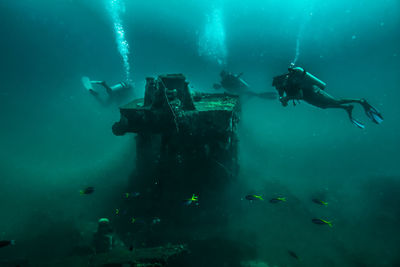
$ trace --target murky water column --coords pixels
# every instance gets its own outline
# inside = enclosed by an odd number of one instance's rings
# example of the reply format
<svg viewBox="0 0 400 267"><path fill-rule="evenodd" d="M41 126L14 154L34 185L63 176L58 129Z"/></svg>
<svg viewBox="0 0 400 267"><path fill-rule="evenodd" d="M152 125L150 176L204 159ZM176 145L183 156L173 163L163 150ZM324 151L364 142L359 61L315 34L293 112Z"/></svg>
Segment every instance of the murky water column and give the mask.
<svg viewBox="0 0 400 267"><path fill-rule="evenodd" d="M125 5L123 0L107 0L107 8L112 20L115 33L116 42L118 47L118 50L123 60L124 69L127 82L130 80L130 71L129 56L130 52L129 49L129 45L125 37L125 32L121 18L121 14L125 13Z"/></svg>
<svg viewBox="0 0 400 267"><path fill-rule="evenodd" d="M291 63L294 65L296 65L296 63L300 55L300 49L301 41L303 38L305 29L309 23L313 14L312 10L314 9L311 7L310 7L306 9L304 17L302 23L300 24L298 33L296 39L295 56Z"/></svg>
<svg viewBox="0 0 400 267"><path fill-rule="evenodd" d="M206 15L206 22L204 30L199 38L198 47L199 55L207 57L211 60L216 62L220 65L226 64L227 52L225 37L225 30L223 22L223 14L221 9L215 8L217 9L213 9L211 13Z"/></svg>

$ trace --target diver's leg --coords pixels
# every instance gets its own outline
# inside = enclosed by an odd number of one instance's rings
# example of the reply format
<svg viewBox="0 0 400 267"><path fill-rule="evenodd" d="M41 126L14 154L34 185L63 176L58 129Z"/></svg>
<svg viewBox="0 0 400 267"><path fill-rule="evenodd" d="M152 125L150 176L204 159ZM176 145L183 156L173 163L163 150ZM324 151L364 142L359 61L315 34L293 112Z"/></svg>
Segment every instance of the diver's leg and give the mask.
<svg viewBox="0 0 400 267"><path fill-rule="evenodd" d="M105 103L105 105L110 105L113 101L113 91L110 86L109 87L105 81L102 81L100 84L105 88L108 96L107 100L103 103Z"/></svg>
<svg viewBox="0 0 400 267"><path fill-rule="evenodd" d="M94 97L98 97L98 95L100 94L92 89L87 90L91 93L90 94L94 96Z"/></svg>
<svg viewBox="0 0 400 267"><path fill-rule="evenodd" d="M352 105L342 105L342 109L343 108L347 111L349 118L353 125L357 126L359 128L364 129L365 127L362 123L357 120L353 118L352 113L354 106Z"/></svg>
<svg viewBox="0 0 400 267"><path fill-rule="evenodd" d="M339 108L344 109L347 113L351 122L356 126L363 129L364 125L360 122L357 120L353 118L352 113L354 106L352 105L347 105L347 103L352 103L355 101L352 98L350 102L347 101L351 99L339 99L338 99L330 95L322 90L316 89L312 92L308 91L304 91L304 100L313 105L324 109L329 108ZM355 102L359 103L360 102L356 101Z"/></svg>
<svg viewBox="0 0 400 267"><path fill-rule="evenodd" d="M96 83L96 84L100 84L101 85L106 89L107 94L111 96L113 91L112 90L110 86L109 87L105 81L99 81L97 82Z"/></svg>
<svg viewBox="0 0 400 267"><path fill-rule="evenodd" d="M106 106L106 104L102 98L100 97L99 93L93 90L89 90L89 91L93 96L102 106Z"/></svg>
<svg viewBox="0 0 400 267"><path fill-rule="evenodd" d="M309 90L303 90L303 99L310 104L324 109L327 108L344 108L343 105L342 101L330 95L324 91L319 89L318 87L313 87L313 89Z"/></svg>
<svg viewBox="0 0 400 267"><path fill-rule="evenodd" d="M365 102L367 102L363 99L343 98L337 98L333 96L330 95L324 91L319 89L318 89L313 92L313 98L316 106L318 106L322 108L344 108L344 109L348 108L348 104L344 107L345 104L357 103L361 105Z"/></svg>
<svg viewBox="0 0 400 267"><path fill-rule="evenodd" d="M353 118L352 113L354 107L353 105L343 104L342 104L340 100L335 99L335 101L333 101L328 105L325 106L325 108L339 108L344 109L347 113L351 122L351 123L359 128L363 129L366 127L361 122ZM350 103L352 103L351 101Z"/></svg>
<svg viewBox="0 0 400 267"><path fill-rule="evenodd" d="M343 98L343 99L341 98L336 100L341 104L357 103L362 104L363 100L364 99L354 99L350 98L350 99Z"/></svg>

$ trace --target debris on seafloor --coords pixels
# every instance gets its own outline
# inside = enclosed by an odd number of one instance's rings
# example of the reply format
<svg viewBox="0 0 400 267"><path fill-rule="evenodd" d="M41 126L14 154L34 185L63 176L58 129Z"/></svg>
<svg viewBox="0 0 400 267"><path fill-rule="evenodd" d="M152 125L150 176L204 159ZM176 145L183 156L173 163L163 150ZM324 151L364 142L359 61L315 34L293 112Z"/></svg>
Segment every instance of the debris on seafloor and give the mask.
<svg viewBox="0 0 400 267"><path fill-rule="evenodd" d="M278 267L276 266L271 266L266 263L267 262L259 261L243 261L242 263L241 261L241 266L244 267Z"/></svg>
<svg viewBox="0 0 400 267"><path fill-rule="evenodd" d="M187 245L173 245L169 244L164 246L149 248L131 249L121 248L115 249L106 253L95 254L84 256L75 256L55 261L44 263L31 264L30 266L45 267L55 266L62 267L72 266L77 267L99 267L114 266L157 267L166 266L169 260L180 255L188 252Z"/></svg>

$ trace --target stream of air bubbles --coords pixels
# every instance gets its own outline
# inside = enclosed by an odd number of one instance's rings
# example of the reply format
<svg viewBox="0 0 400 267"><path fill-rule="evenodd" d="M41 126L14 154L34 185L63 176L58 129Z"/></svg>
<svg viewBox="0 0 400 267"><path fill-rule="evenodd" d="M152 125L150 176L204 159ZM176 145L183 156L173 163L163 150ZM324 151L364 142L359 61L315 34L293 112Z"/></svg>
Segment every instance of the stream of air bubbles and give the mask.
<svg viewBox="0 0 400 267"><path fill-rule="evenodd" d="M226 64L227 52L225 37L225 30L223 22L223 14L221 9L215 7L211 13L206 15L206 22L204 30L199 39L198 46L199 56L205 56L211 60L216 61L220 65Z"/></svg>
<svg viewBox="0 0 400 267"><path fill-rule="evenodd" d="M123 61L123 65L125 73L126 80L129 81L130 79L130 69L129 58L130 52L128 43L125 36L125 32L122 19L121 18L121 14L125 13L125 6L123 0L109 0L107 7L109 13L111 17L115 34L116 41L118 49Z"/></svg>

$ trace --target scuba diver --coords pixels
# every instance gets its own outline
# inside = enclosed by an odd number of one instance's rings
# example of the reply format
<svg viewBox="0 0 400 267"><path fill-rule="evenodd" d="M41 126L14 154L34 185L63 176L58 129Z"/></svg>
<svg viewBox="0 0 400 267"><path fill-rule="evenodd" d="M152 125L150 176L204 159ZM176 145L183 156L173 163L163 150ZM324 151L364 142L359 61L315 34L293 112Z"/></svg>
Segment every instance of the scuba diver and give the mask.
<svg viewBox="0 0 400 267"><path fill-rule="evenodd" d="M256 96L267 99L275 99L277 98L277 94L275 92L271 92L257 93L250 91L250 87L247 82L246 82L240 77L244 74L243 73L237 74L233 74L233 73L222 70L220 74L221 78L221 80L220 84L214 83L213 88L217 90L223 88L229 92L235 94L241 95Z"/></svg>
<svg viewBox="0 0 400 267"><path fill-rule="evenodd" d="M83 86L96 98L98 102L105 106L114 103L120 104L122 102L128 97L130 92L132 88L132 84L129 82L120 82L115 85L111 86L110 86L104 81L92 81L87 77L83 76L82 79ZM100 96L99 92L95 91L91 85L96 84L100 85L105 88L105 90L108 96L106 100L100 97Z"/></svg>
<svg viewBox="0 0 400 267"><path fill-rule="evenodd" d="M298 101L303 100L310 104L320 108L340 108L345 110L348 114L350 121L356 126L363 129L365 128L363 124L352 117L352 113L354 106L349 103L358 103L363 107L366 114L374 123L379 124L383 121L382 115L371 105L364 99L347 99L335 98L324 91L326 84L302 68L300 67L295 67L293 62L288 69L289 73L274 77L272 85L277 89L279 95L279 99L283 106L287 106L289 101L292 100L294 105L296 100Z"/></svg>

